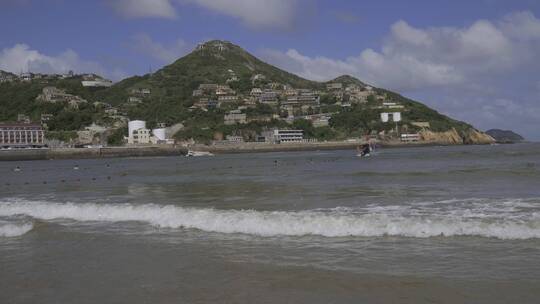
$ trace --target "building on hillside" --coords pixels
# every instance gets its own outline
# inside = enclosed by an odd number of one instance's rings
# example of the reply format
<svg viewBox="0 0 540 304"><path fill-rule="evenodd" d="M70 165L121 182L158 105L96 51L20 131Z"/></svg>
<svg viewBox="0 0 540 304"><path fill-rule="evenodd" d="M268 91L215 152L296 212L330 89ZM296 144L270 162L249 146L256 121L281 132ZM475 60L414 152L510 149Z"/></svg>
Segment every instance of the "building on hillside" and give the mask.
<svg viewBox="0 0 540 304"><path fill-rule="evenodd" d="M223 96L218 96L218 102L221 103L236 102L238 101L238 97L235 95L221 95Z"/></svg>
<svg viewBox="0 0 540 304"><path fill-rule="evenodd" d="M113 83L112 82L112 81L105 79L97 79L93 80L85 80L81 81L82 86L85 87L111 87Z"/></svg>
<svg viewBox="0 0 540 304"><path fill-rule="evenodd" d="M379 114L382 122L384 123L389 122L397 122L401 121L401 113L399 112L394 112L390 113L384 112Z"/></svg>
<svg viewBox="0 0 540 304"><path fill-rule="evenodd" d="M211 83L213 84L200 84L198 88L200 90L204 92L215 92L218 86L219 85L215 84Z"/></svg>
<svg viewBox="0 0 540 304"><path fill-rule="evenodd" d="M127 100L127 103L132 104L137 104L142 103L142 99L138 97L133 96L129 96Z"/></svg>
<svg viewBox="0 0 540 304"><path fill-rule="evenodd" d="M383 102L381 107L378 108L389 109L403 109L404 107L403 105L393 102Z"/></svg>
<svg viewBox="0 0 540 304"><path fill-rule="evenodd" d="M67 102L71 108L78 108L79 104L86 103L88 102L86 100L78 96L69 94L62 90L52 86L43 87L42 92L36 99L38 101L52 103Z"/></svg>
<svg viewBox="0 0 540 304"><path fill-rule="evenodd" d="M16 124L0 124L0 147L6 148L15 147L27 148L34 147L44 147L44 130L42 126L38 124L24 124L18 123Z"/></svg>
<svg viewBox="0 0 540 304"><path fill-rule="evenodd" d="M128 136L127 138L128 144L136 145L139 144L150 144L150 130L146 128L146 122L139 120L128 121Z"/></svg>
<svg viewBox="0 0 540 304"><path fill-rule="evenodd" d="M106 114L109 116L113 116L118 114L119 111L118 110L116 107L112 107L105 109L104 112Z"/></svg>
<svg viewBox="0 0 540 304"><path fill-rule="evenodd" d="M241 112L240 110L234 110L224 115L224 124L227 125L242 124L246 124L247 122L246 118L246 114Z"/></svg>
<svg viewBox="0 0 540 304"><path fill-rule="evenodd" d="M400 139L403 142L417 142L421 140L421 138L420 134L416 133L412 134L401 134Z"/></svg>
<svg viewBox="0 0 540 304"><path fill-rule="evenodd" d="M278 99L278 95L275 91L269 90L265 90L259 97L259 102L265 104L273 105L277 105L279 100Z"/></svg>
<svg viewBox="0 0 540 304"><path fill-rule="evenodd" d="M227 135L226 138L227 141L233 143L240 143L244 142L244 138L241 136L231 135Z"/></svg>
<svg viewBox="0 0 540 304"><path fill-rule="evenodd" d="M17 117L17 121L18 123L29 124L31 121L29 116L25 114L18 114Z"/></svg>
<svg viewBox="0 0 540 304"><path fill-rule="evenodd" d="M193 106L197 108L203 109L214 108L218 108L220 107L220 103L216 100L205 97L201 97L197 102L195 102Z"/></svg>
<svg viewBox="0 0 540 304"><path fill-rule="evenodd" d="M343 87L342 83L330 83L326 84L327 91L328 90L330 91L335 90L341 90Z"/></svg>
<svg viewBox="0 0 540 304"><path fill-rule="evenodd" d="M314 92L310 90L298 90L296 95L287 96L286 100L282 102L282 105L303 106L312 106L316 107L320 105L320 99L319 95Z"/></svg>
<svg viewBox="0 0 540 304"><path fill-rule="evenodd" d="M215 95L219 96L226 95L235 95L236 93L235 91L231 89L228 85L219 85L216 87L215 94Z"/></svg>
<svg viewBox="0 0 540 304"><path fill-rule="evenodd" d="M259 97L264 92L259 88L252 88L251 92L250 90L250 95L254 97Z"/></svg>
<svg viewBox="0 0 540 304"><path fill-rule="evenodd" d="M430 127L430 123L428 122L411 122L411 125L424 129L429 129Z"/></svg>
<svg viewBox="0 0 540 304"><path fill-rule="evenodd" d="M265 135L266 141L277 144L286 143L303 142L304 140L303 134L303 130L297 130L277 129L273 129L262 133L264 137Z"/></svg>
<svg viewBox="0 0 540 304"><path fill-rule="evenodd" d="M52 114L42 113L40 116L40 121L42 126L46 128L50 120L51 121L54 117L54 115Z"/></svg>
<svg viewBox="0 0 540 304"><path fill-rule="evenodd" d="M195 89L197 90L193 90L192 96L195 97L199 97L203 95L203 90L199 89Z"/></svg>
<svg viewBox="0 0 540 304"><path fill-rule="evenodd" d="M20 73L19 79L22 81L31 81L33 77L34 76L30 73L22 73L21 75Z"/></svg>
<svg viewBox="0 0 540 304"><path fill-rule="evenodd" d="M134 88L130 90L130 94L135 95L133 96L144 97L142 98L147 97L151 94L151 90L147 88Z"/></svg>

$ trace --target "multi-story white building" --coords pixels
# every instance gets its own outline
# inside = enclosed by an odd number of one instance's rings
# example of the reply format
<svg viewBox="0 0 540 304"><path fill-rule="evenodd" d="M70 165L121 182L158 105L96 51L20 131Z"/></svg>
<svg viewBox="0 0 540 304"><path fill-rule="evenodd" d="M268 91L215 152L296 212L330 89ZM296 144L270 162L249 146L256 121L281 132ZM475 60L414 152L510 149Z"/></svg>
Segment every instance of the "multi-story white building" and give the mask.
<svg viewBox="0 0 540 304"><path fill-rule="evenodd" d="M37 124L0 124L0 147L19 147L17 146L26 147L37 147L44 146L44 131L41 125Z"/></svg>
<svg viewBox="0 0 540 304"><path fill-rule="evenodd" d="M265 134L267 141L271 141L270 142L279 144L280 143L287 143L302 142L304 141L303 134L303 130L293 130L279 129L275 129Z"/></svg>

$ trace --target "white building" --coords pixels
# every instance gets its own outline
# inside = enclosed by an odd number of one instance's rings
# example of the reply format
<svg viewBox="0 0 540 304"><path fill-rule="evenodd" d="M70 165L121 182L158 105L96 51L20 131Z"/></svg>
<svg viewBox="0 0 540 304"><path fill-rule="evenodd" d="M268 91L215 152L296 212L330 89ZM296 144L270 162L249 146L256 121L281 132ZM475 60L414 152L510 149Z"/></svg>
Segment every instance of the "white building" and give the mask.
<svg viewBox="0 0 540 304"><path fill-rule="evenodd" d="M269 141L273 143L285 143L302 142L304 141L303 134L303 130L292 130L278 129L274 129L271 133L266 136L270 135Z"/></svg>
<svg viewBox="0 0 540 304"><path fill-rule="evenodd" d="M412 134L401 134L401 141L404 142L416 142L421 140L421 138L420 134L416 133Z"/></svg>
<svg viewBox="0 0 540 304"><path fill-rule="evenodd" d="M391 113L383 112L380 114L381 120L381 121L385 123L390 121L397 122L401 121L401 112L393 112Z"/></svg>
<svg viewBox="0 0 540 304"><path fill-rule="evenodd" d="M95 80L84 80L81 82L83 87L111 87L113 83L112 82L112 81L104 79L97 79Z"/></svg>
<svg viewBox="0 0 540 304"><path fill-rule="evenodd" d="M29 147L44 146L44 131L41 125L37 124L0 124L0 147L13 147L11 146L20 147Z"/></svg>
<svg viewBox="0 0 540 304"><path fill-rule="evenodd" d="M149 144L150 142L150 130L146 128L146 122L144 121L138 120L128 121L128 144Z"/></svg>
<svg viewBox="0 0 540 304"><path fill-rule="evenodd" d="M174 143L174 140L167 138L167 133L166 129L163 124L158 124L157 128L151 130L146 127L146 122L139 120L128 121L128 135L127 139L129 144L133 145L156 144L170 144Z"/></svg>

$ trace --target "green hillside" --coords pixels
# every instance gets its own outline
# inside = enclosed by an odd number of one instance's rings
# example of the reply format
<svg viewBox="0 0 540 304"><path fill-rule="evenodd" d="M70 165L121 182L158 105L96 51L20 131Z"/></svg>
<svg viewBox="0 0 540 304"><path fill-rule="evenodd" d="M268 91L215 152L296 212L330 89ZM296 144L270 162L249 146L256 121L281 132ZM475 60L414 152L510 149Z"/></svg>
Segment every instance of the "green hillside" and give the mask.
<svg viewBox="0 0 540 304"><path fill-rule="evenodd" d="M391 111L383 108L386 103L400 104L403 119L399 124L400 130L413 131L420 129L412 123L427 123L432 131L446 131L454 128L461 132L471 129L470 125L447 117L424 105L387 90L370 87L352 76L344 75L327 82L310 81L275 67L256 58L238 46L225 41L213 40L200 45L192 52L152 74L127 78L108 88L93 88L83 87L79 75L63 79L33 80L29 82L17 81L0 83L0 121L16 121L18 113L29 115L33 121L39 121L40 115L46 113L55 116L49 125L53 131L78 130L93 122L117 129L117 121L112 120L104 112L105 108L112 106L129 119L144 119L151 128L159 122L170 125L181 122L186 126L176 137L180 139L194 138L200 140L210 140L218 133L224 136L232 134L240 135L247 139L252 139L266 127L289 127L285 119L292 114L298 119L310 114L318 114L331 116L328 126L317 127L310 121L296 119L292 127L303 128L308 136L323 139L344 138L392 131L396 126L391 123L381 123L380 112ZM76 109L70 108L64 103L49 104L37 101L36 98L45 86L53 86L84 99L89 103L82 104ZM225 85L234 101L221 103L220 107L200 107L201 102L220 99L215 92L200 96L195 93L201 84ZM284 108L290 89L302 89L308 93L318 98L320 105L298 108ZM253 88L277 93L275 104L255 102L250 93ZM225 126L224 115L235 108L247 115L247 123ZM326 85L340 83L339 90ZM106 106L98 106L94 102L102 103Z"/></svg>

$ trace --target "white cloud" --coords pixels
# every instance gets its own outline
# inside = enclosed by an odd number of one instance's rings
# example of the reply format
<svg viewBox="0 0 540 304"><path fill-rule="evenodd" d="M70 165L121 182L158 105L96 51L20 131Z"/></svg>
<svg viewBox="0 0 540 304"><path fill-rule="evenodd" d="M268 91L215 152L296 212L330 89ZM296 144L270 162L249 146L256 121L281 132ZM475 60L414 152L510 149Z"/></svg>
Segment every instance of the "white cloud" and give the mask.
<svg viewBox="0 0 540 304"><path fill-rule="evenodd" d="M116 80L126 75L122 70L115 68L109 71L97 62L82 60L75 51L69 49L56 56L51 56L43 54L36 50L31 49L27 44L17 44L12 47L3 49L0 53L0 69L17 74L21 72L56 73L65 73L70 70L80 73L96 73Z"/></svg>
<svg viewBox="0 0 540 304"><path fill-rule="evenodd" d="M211 11L220 14L238 19L246 25L252 28L276 28L285 29L289 28L294 24L299 0L109 0L109 3L116 12L125 17L132 18L176 18L178 11L176 4L185 5L191 4Z"/></svg>
<svg viewBox="0 0 540 304"><path fill-rule="evenodd" d="M247 25L256 28L289 28L294 22L297 9L298 0L188 0L188 1L218 13L239 19Z"/></svg>
<svg viewBox="0 0 540 304"><path fill-rule="evenodd" d="M147 17L154 18L167 18L171 19L176 17L176 11L172 4L170 0L110 0L109 3L114 10L121 15L128 18L143 18Z"/></svg>
<svg viewBox="0 0 540 304"><path fill-rule="evenodd" d="M339 59L322 56L307 56L294 49L285 51L263 50L259 53L266 61L310 79L317 80L329 80L342 74L350 74L368 83L404 93L411 97L421 100L449 115L468 121L482 128L503 127L516 129L531 139L540 139L540 135L536 129L540 118L540 104L538 98L540 90L540 63L537 58L540 53L540 20L530 12L518 12L507 15L497 21L479 20L464 28L445 27L417 28L404 21L399 21L392 25L389 33L379 48L360 50L358 54L347 58Z"/></svg>
<svg viewBox="0 0 540 304"><path fill-rule="evenodd" d="M166 46L160 43L156 42L148 35L144 33L139 33L133 37L133 49L141 53L149 56L162 62L166 63L170 63L182 56L186 54L191 50L192 46L181 39L179 39L172 44Z"/></svg>
<svg viewBox="0 0 540 304"><path fill-rule="evenodd" d="M305 77L317 80L326 80L344 73L349 73L374 84L400 90L412 90L435 86L445 86L465 83L482 76L507 73L531 63L535 55L539 50L540 35L537 35L537 26L540 30L540 21L529 12L510 14L497 24L484 20L480 20L465 28L440 27L423 29L413 27L404 21L399 21L394 24L379 51L372 49L362 50L359 55L343 59L333 59L322 56L308 57L293 49L285 52L264 50L261 55L271 62L285 68L289 68Z"/></svg>

